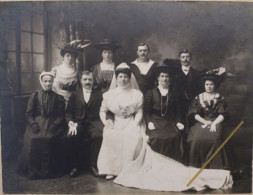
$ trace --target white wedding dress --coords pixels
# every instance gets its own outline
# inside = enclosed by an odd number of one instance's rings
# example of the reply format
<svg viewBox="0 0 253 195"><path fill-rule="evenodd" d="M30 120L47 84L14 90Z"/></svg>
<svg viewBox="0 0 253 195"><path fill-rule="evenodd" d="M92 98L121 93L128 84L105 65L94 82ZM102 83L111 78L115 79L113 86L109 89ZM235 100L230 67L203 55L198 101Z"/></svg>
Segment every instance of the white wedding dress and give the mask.
<svg viewBox="0 0 253 195"><path fill-rule="evenodd" d="M123 185L127 187L133 187L143 189L161 191L184 191L190 189L198 191L203 190L207 188L214 189L226 189L231 188L233 184L232 177L230 174L230 171L214 169L204 169L196 179L192 183L189 187L187 184L191 179L195 175L199 169L192 167L187 167L180 163L168 157L162 155L153 151L147 143L146 141L143 141L142 149L137 159L129 163L123 170L116 178L113 182L119 184Z"/></svg>
<svg viewBox="0 0 253 195"><path fill-rule="evenodd" d="M110 110L114 115L114 129L104 127L103 134L103 140L99 154L97 163L98 169L100 175L113 175L117 176L128 163L136 159L140 152L142 145L142 134L145 130L145 124L137 125L135 121L135 116L138 112L142 112L143 96L140 91L132 88L126 89L115 88L103 94L103 101L101 106L100 111L105 113Z"/></svg>

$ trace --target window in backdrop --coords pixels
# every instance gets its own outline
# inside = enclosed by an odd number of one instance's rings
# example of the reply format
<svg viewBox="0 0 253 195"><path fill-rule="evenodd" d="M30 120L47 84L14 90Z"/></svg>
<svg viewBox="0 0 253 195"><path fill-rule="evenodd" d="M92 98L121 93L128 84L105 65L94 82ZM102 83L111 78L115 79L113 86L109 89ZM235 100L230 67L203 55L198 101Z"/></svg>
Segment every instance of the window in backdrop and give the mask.
<svg viewBox="0 0 253 195"><path fill-rule="evenodd" d="M29 7L25 7L26 11L18 12L14 8L15 14L9 14L13 17L8 18L8 21L6 37L8 44L8 71L9 81L11 82L12 86L17 94L25 94L30 93L35 90L40 89L38 77L41 72L46 69L46 56L45 49L46 44L45 37L46 39L45 20L45 13L42 6L38 6L36 10L32 3Z"/></svg>

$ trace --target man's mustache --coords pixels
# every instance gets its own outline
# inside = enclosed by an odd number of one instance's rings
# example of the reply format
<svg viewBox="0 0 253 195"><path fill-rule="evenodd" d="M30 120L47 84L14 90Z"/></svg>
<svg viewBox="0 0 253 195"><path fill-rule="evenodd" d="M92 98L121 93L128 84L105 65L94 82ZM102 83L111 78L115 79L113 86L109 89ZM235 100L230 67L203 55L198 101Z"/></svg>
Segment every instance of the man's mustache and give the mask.
<svg viewBox="0 0 253 195"><path fill-rule="evenodd" d="M86 83L85 86L91 86L91 83Z"/></svg>

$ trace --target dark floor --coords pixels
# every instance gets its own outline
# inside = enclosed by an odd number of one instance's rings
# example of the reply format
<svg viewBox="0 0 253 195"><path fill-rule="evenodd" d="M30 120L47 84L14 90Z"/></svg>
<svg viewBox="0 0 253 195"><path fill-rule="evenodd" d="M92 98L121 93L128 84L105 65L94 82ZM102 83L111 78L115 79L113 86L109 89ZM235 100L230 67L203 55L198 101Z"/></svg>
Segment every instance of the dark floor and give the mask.
<svg viewBox="0 0 253 195"><path fill-rule="evenodd" d="M7 140L8 137L2 132L2 172L3 192L10 194L27 194L25 193L34 194L85 194L104 193L120 194L124 193L129 194L143 193L156 194L166 194L172 192L158 192L124 187L102 178L93 177L90 173L84 172L75 178L69 178L67 175L56 179L34 180L28 180L23 176L17 174L16 169L17 163L16 159L17 153L20 149L20 145L18 148L15 144L4 144ZM252 193L252 178L251 173L252 151L252 128L243 127L232 139L234 153L236 156L237 161L236 168L246 168L246 170L242 176L235 180L233 188L229 190L207 190L199 192L191 191L184 193L209 194L222 194L232 193L236 194L241 193ZM6 152L8 151L15 151L10 155L6 155L12 152ZM17 142L9 142L13 143Z"/></svg>
<svg viewBox="0 0 253 195"><path fill-rule="evenodd" d="M93 177L90 173L84 172L75 178L71 178L66 175L60 178L53 179L35 180L27 180L24 176L17 174L16 169L16 162L15 158L10 158L4 161L2 165L4 167L2 172L3 180L3 192L9 194L27 194L25 193L34 194L85 194L104 193L120 194L124 193L129 194L143 193L156 194L166 194L171 192L156 192L152 191L129 188L115 184L110 180L108 181L102 178ZM197 192L193 191L185 192L186 193L206 194L210 194L245 193L251 193L252 182L251 178L242 178L234 181L234 185L232 189L228 190L208 190Z"/></svg>

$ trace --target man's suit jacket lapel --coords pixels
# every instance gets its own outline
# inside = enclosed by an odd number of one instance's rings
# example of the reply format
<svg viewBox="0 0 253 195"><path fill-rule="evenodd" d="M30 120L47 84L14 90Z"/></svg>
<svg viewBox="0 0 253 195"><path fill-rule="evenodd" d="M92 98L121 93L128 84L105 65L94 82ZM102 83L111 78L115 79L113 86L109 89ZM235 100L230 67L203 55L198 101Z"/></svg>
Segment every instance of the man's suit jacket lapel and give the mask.
<svg viewBox="0 0 253 195"><path fill-rule="evenodd" d="M184 86L188 85L186 86L190 85L190 84L192 77L192 69L191 67L187 75L185 75L185 74L182 69L181 69L179 73L179 77L177 81L179 84L180 82L179 86Z"/></svg>
<svg viewBox="0 0 253 195"><path fill-rule="evenodd" d="M189 70L187 77L188 75L188 80L190 81L189 84L189 86L191 82L194 75L194 71L191 66Z"/></svg>
<svg viewBox="0 0 253 195"><path fill-rule="evenodd" d="M191 72L191 76L193 80L199 79L200 73L199 71L191 67L190 70Z"/></svg>
<svg viewBox="0 0 253 195"><path fill-rule="evenodd" d="M87 104L88 108L90 106L96 97L95 98L96 95L93 89L91 92L91 94L89 100Z"/></svg>
<svg viewBox="0 0 253 195"><path fill-rule="evenodd" d="M78 96L80 101L83 106L87 105L86 104L85 99L84 101L83 89L81 88L78 93Z"/></svg>

